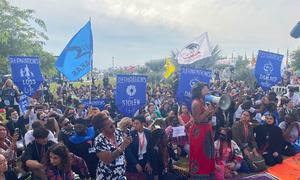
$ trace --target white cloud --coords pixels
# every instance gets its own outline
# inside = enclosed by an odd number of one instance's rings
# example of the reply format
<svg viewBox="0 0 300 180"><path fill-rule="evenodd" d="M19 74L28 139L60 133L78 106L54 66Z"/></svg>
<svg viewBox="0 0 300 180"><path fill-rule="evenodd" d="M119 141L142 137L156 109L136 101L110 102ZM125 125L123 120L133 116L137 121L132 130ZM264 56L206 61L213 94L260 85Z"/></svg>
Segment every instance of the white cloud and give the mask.
<svg viewBox="0 0 300 180"><path fill-rule="evenodd" d="M286 50L286 48L295 49L299 43L299 40L292 39L289 35L290 30L300 19L300 0L264 0L42 0L12 0L13 3L22 7L35 9L38 14L45 20L48 25L50 40L48 44L56 53L64 47L67 41L80 27L91 16L94 28L94 39L95 43L102 43L103 36L112 38L111 41L107 39L106 49L113 49L114 52L103 52L96 54L102 49L95 49L95 54L99 59L111 57L112 53L116 53L128 60L152 57L160 57L169 52L165 49L169 46L169 51L173 48L180 48L200 34L205 31L209 32L210 37L215 44L219 44L223 50L223 54L231 54L231 52L236 52L241 54L254 52L259 49L271 50L276 51L278 47L283 54ZM173 41L165 38L174 38L178 44L167 44ZM95 48L105 46L102 44L97 44ZM119 42L114 37L118 37L123 42ZM136 51L146 55L136 55ZM173 32L176 32L171 36L167 35ZM103 26L110 26L111 30ZM153 38L157 34L157 39ZM58 44L54 47L54 42ZM59 32L57 28L62 29ZM115 47L120 45L124 47Z"/></svg>

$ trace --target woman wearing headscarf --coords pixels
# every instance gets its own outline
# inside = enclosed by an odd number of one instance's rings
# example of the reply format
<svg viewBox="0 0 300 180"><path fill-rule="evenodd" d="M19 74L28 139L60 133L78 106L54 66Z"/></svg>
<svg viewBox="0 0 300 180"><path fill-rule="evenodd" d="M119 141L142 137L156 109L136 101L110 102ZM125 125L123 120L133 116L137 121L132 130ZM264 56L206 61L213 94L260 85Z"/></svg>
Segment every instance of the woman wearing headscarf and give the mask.
<svg viewBox="0 0 300 180"><path fill-rule="evenodd" d="M282 158L281 154L280 154L283 147L283 138L281 129L277 126L275 124L275 119L274 115L269 113L265 113L264 115L266 123L264 125L260 125L258 126L254 129L255 137L258 147L259 152L261 153L264 158L267 165L269 166L273 166L276 164L281 163L283 159Z"/></svg>

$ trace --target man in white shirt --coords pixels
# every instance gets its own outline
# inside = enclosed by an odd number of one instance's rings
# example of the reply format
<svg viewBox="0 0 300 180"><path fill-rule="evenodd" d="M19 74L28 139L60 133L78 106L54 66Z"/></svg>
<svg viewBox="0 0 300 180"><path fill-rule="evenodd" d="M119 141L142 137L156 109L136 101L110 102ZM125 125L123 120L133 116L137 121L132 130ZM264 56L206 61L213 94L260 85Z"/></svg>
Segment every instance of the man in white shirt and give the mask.
<svg viewBox="0 0 300 180"><path fill-rule="evenodd" d="M36 122L35 120L32 124L32 130L30 130L25 134L24 139L26 147L29 143L30 143L34 141L35 139L33 135L34 128L35 129L42 128L43 126L43 125L38 119ZM57 141L54 136L52 132L50 130L47 138L47 139L56 143L57 143Z"/></svg>

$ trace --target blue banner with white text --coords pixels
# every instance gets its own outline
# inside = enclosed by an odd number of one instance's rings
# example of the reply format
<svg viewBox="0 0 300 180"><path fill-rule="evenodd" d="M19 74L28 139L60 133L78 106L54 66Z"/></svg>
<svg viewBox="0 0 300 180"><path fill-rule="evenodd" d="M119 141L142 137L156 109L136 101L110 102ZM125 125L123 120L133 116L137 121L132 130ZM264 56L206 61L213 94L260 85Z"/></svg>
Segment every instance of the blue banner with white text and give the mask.
<svg viewBox="0 0 300 180"><path fill-rule="evenodd" d="M138 110L146 104L146 92L147 80L147 76L137 75L117 75L115 100L118 111L122 113L125 116L129 117L133 117L136 111Z"/></svg>
<svg viewBox="0 0 300 180"><path fill-rule="evenodd" d="M179 104L181 104L185 103L189 108L190 110L192 101L191 96L191 91L194 84L194 83L201 82L205 83L209 85L212 74L212 70L197 69L185 67L182 67L180 71L180 75L178 88L177 91L176 98Z"/></svg>
<svg viewBox="0 0 300 180"><path fill-rule="evenodd" d="M40 61L38 57L15 56L14 56L9 56L8 58L10 62L13 81L24 94L29 97L33 96L35 92L39 89L40 84L43 82L43 78L42 74L40 70Z"/></svg>
<svg viewBox="0 0 300 180"><path fill-rule="evenodd" d="M78 80L86 74L92 70L92 66L93 44L93 39L91 27L91 22L89 21L85 26L81 28L79 32L71 39L58 58L55 64L55 67L70 81L74 81Z"/></svg>
<svg viewBox="0 0 300 180"><path fill-rule="evenodd" d="M82 102L80 103L83 103L86 109L87 108L92 107L96 107L100 109L100 110L104 110L105 105L106 103L106 99L93 99L90 101L89 99L85 99L80 101Z"/></svg>
<svg viewBox="0 0 300 180"><path fill-rule="evenodd" d="M283 57L283 55L278 54L259 50L257 58L255 70L255 74L256 80L259 86L265 91L270 90L272 86L276 85L280 80L281 82L281 65Z"/></svg>

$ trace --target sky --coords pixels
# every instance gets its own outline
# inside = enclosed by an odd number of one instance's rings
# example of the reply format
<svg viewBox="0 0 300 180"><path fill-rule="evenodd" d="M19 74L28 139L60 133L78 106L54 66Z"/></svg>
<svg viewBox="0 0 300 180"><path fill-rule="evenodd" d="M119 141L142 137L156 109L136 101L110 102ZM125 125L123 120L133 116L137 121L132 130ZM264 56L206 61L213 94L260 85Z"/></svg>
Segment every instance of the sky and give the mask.
<svg viewBox="0 0 300 180"><path fill-rule="evenodd" d="M208 32L212 46L219 45L222 56L241 55L250 57L254 51L256 55L258 50L264 50L286 54L287 49L291 51L297 49L300 44L300 39L293 39L289 34L291 30L300 19L300 0L295 0L8 0L13 5L25 9L34 9L36 17L41 18L47 24L47 34L49 39L46 43L45 49L55 55L59 55L73 35L91 18L94 43L94 67L101 69L112 67L112 57L114 57L114 66L142 65L149 60L161 59L170 55L172 51L181 49L204 32Z"/></svg>

